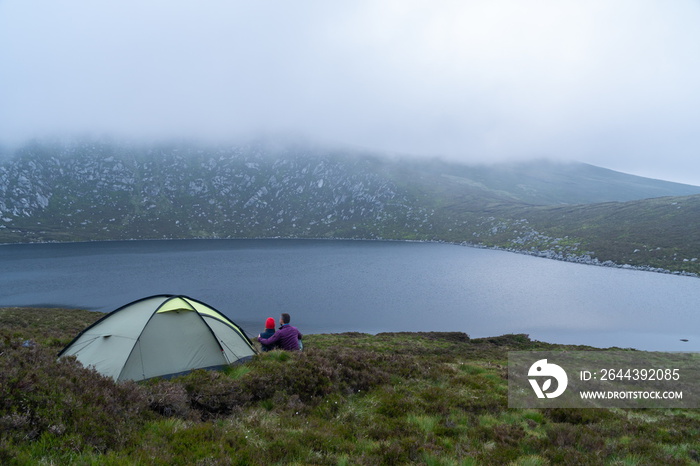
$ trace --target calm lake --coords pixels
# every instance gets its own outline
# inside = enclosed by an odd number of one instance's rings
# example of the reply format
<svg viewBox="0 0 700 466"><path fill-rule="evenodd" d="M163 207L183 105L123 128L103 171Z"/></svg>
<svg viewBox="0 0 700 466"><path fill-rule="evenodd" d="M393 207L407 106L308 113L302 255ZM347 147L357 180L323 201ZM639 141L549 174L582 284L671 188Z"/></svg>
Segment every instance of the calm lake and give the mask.
<svg viewBox="0 0 700 466"><path fill-rule="evenodd" d="M614 346L663 351L700 351L700 281L696 278L560 262L507 252L433 243L321 240L181 240L9 245L0 246L0 306L40 306L80 308L108 312L142 297L158 294L183 294L205 302L223 312L253 336L261 332L266 317L288 312L302 332L463 331L474 337L494 336L509 333L527 333L534 339L557 343L585 344L600 347Z"/></svg>

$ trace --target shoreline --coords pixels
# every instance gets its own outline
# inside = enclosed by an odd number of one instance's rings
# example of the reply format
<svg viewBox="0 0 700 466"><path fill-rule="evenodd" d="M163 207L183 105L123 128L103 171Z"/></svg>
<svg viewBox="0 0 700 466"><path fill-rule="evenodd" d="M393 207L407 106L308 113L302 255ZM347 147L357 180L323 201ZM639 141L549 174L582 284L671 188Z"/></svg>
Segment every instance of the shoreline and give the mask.
<svg viewBox="0 0 700 466"><path fill-rule="evenodd" d="M357 330L349 329L342 329L337 331L325 329L307 330L302 334L312 336L353 336L376 337L402 335L406 336L429 337L452 336L459 335L464 341L483 341L510 339L514 338L524 340L534 344L541 344L582 347L594 351L608 351L612 350L625 351L632 351L644 353L700 353L700 349L681 350L677 349L659 349L619 345L612 341L602 344L596 344L595 341L587 343L577 339L567 339L565 335L559 339L550 335L551 338L534 336L530 333L517 331L500 334L494 334L474 336L466 331L450 330L416 330L382 329L373 331L364 329ZM44 304L42 305L0 305L0 313L17 311L40 312L50 312L54 311L72 313L70 312L95 314L98 321L117 309L105 311L67 305L58 305ZM253 331L247 328L248 321L234 321L251 341L256 341L257 330Z"/></svg>
<svg viewBox="0 0 700 466"><path fill-rule="evenodd" d="M70 241L49 241L20 243L0 243L0 247L18 245L88 244L93 243L106 243L150 241L241 241L268 240L330 241L350 241L424 243L444 244L481 249L494 250L531 256L546 259L585 265L640 271L695 278L700 278L700 274L648 266L637 266L629 264L619 264L610 260L602 261L589 255L562 254L553 250L531 250L491 246L466 241L456 242L441 240L408 240L384 238L314 238L286 236L273 236L275 237L215 238L206 237L194 238L167 238L125 239Z"/></svg>

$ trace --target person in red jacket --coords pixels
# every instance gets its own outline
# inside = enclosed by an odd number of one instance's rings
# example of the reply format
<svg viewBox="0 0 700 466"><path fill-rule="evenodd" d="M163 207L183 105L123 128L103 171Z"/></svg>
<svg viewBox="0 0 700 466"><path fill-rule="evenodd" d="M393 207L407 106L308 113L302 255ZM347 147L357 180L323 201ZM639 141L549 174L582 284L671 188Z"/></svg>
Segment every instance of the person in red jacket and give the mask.
<svg viewBox="0 0 700 466"><path fill-rule="evenodd" d="M270 317L266 319L265 327L265 331L260 334L259 333L259 337L267 339L274 335L275 331L275 326L276 322L275 322L274 318ZM265 352L275 349L274 345L269 346L265 345L262 345L262 351Z"/></svg>
<svg viewBox="0 0 700 466"><path fill-rule="evenodd" d="M290 326L290 315L286 313L282 313L279 322L281 326L270 338L264 338L260 335L258 335L258 340L261 344L266 346L275 345L279 348L284 350L297 351L301 349L300 341L303 336L296 327Z"/></svg>

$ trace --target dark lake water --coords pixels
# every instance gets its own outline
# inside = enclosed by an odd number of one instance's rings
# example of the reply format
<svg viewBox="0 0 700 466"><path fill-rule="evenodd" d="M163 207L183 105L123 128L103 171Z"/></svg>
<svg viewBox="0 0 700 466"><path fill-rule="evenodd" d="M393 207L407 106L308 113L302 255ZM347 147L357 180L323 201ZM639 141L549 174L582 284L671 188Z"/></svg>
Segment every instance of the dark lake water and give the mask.
<svg viewBox="0 0 700 466"><path fill-rule="evenodd" d="M280 240L183 240L11 245L0 245L0 306L37 306L74 307L107 312L142 297L158 294L183 294L205 302L229 316L252 336L262 331L265 318L287 312L302 332L463 331L476 338L511 333L527 333L534 339L558 343L586 344L601 347L615 346L664 351L700 351L700 279L568 263L505 252L444 244L370 241Z"/></svg>

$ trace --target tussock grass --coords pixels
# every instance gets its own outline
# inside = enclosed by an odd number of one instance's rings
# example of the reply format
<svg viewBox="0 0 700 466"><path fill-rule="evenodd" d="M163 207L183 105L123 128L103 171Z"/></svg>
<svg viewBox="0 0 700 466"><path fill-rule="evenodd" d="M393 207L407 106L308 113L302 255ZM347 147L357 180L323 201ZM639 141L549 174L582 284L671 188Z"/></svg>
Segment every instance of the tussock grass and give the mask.
<svg viewBox="0 0 700 466"><path fill-rule="evenodd" d="M73 359L56 360L56 353L80 331L102 314L66 309L0 309L0 462L4 464L341 464L408 464L449 465L490 464L535 465L564 464L696 464L700 459L700 416L697 410L507 409L506 352L517 349L575 349L533 341L521 334L473 340L461 333L415 333L307 335L304 353L267 352L249 363L219 372L197 371L175 379L118 384L82 367Z"/></svg>

